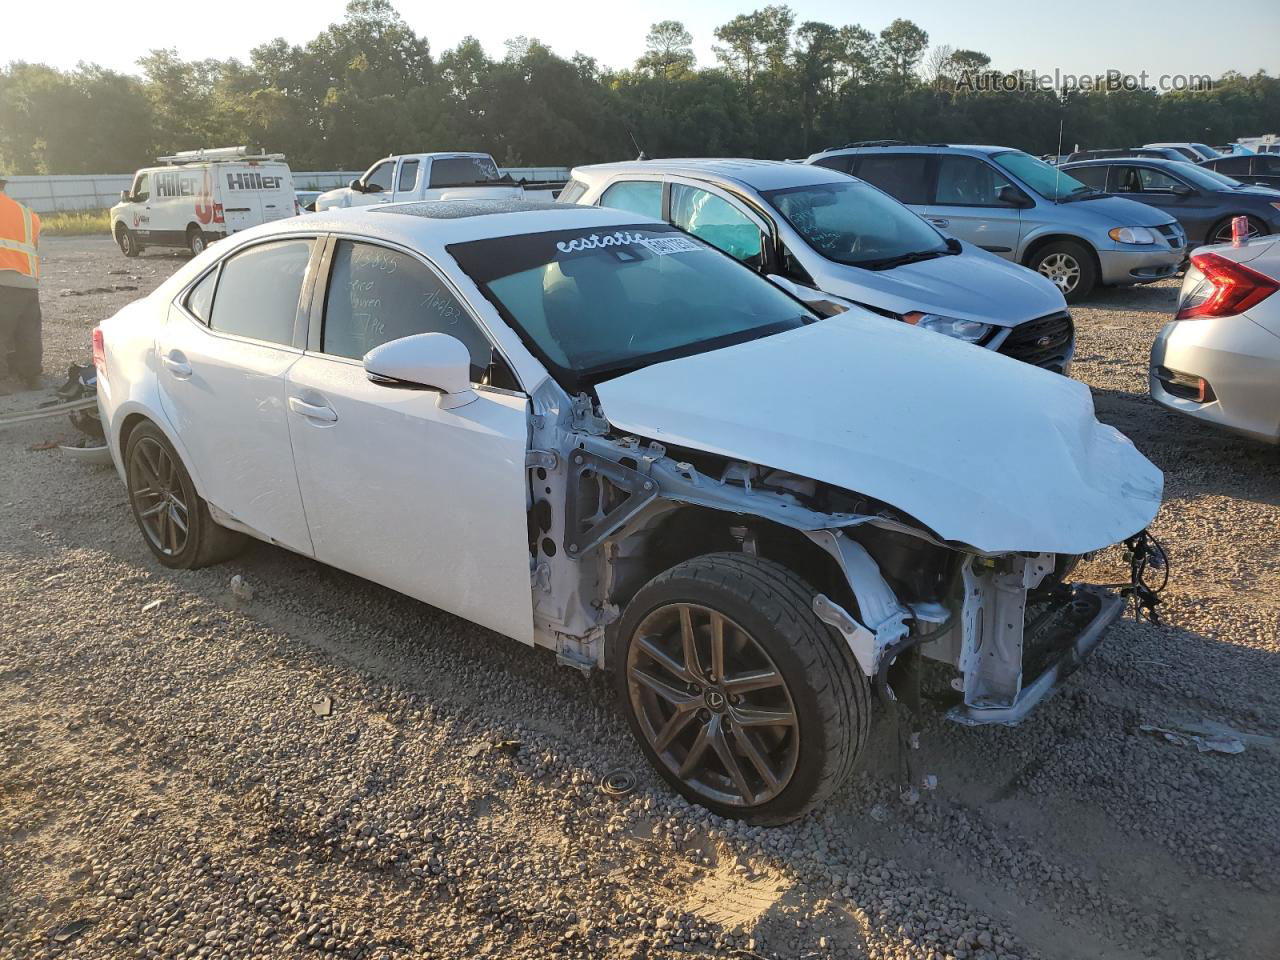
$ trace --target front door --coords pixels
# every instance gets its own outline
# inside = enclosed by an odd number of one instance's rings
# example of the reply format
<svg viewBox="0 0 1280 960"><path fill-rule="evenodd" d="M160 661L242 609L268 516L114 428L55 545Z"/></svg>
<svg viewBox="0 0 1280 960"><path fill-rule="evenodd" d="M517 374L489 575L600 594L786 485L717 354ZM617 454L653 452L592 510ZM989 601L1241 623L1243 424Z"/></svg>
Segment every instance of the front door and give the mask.
<svg viewBox="0 0 1280 960"><path fill-rule="evenodd" d="M1112 166L1109 179L1110 192L1147 204L1160 210L1179 221L1187 235L1189 245L1194 246L1204 242L1213 242L1208 233L1220 218L1217 195L1211 193L1207 194L1168 171L1140 164L1117 164Z"/></svg>
<svg viewBox="0 0 1280 960"><path fill-rule="evenodd" d="M528 399L520 392L478 384L514 383L509 370L452 289L422 260L401 250L341 239L334 248L322 328L311 331L311 350L287 372L289 431L316 558L527 643L534 642L527 512ZM457 336L471 351L477 399L455 409L441 409L439 392L370 382L359 358L380 343L427 331Z"/></svg>
<svg viewBox="0 0 1280 960"><path fill-rule="evenodd" d="M378 203L390 202L394 192L394 180L397 163L393 158L375 164L361 179L363 190L351 192L351 206L372 205Z"/></svg>
<svg viewBox="0 0 1280 960"><path fill-rule="evenodd" d="M180 304L173 305L158 341L162 406L183 442L189 467L202 496L216 507L274 541L304 554L312 553L291 451L285 396L285 374L303 353L295 343L299 299L315 242L309 239L290 239L252 245L231 256L193 287Z"/></svg>
<svg viewBox="0 0 1280 960"><path fill-rule="evenodd" d="M1012 183L992 165L976 157L961 155L944 155L939 157L935 195L924 215L935 226L961 240L1008 259L1016 259L1021 227L1021 213L1020 208L1000 199L1000 190L1005 187L1013 187Z"/></svg>

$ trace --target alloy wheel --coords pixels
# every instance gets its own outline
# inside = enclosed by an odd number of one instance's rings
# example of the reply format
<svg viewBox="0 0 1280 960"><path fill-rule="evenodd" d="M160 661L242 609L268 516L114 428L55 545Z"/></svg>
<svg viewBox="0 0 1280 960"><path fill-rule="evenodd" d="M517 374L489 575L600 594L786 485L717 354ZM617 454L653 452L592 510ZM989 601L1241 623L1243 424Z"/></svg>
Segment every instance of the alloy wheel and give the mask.
<svg viewBox="0 0 1280 960"><path fill-rule="evenodd" d="M1233 234L1231 222L1229 219L1215 234L1212 243L1219 244L1231 243L1233 240ZM1251 240L1261 235L1261 232L1253 220L1249 218L1247 229L1247 239Z"/></svg>
<svg viewBox="0 0 1280 960"><path fill-rule="evenodd" d="M1038 271L1057 285L1061 292L1065 295L1073 291L1079 282L1081 273L1080 265L1074 257L1067 253L1057 252L1045 257L1038 266Z"/></svg>
<svg viewBox="0 0 1280 960"><path fill-rule="evenodd" d="M129 487L140 525L145 535L158 551L169 556L179 555L187 544L190 517L189 508L179 472L171 454L155 439L146 436L137 443L129 463Z"/></svg>
<svg viewBox="0 0 1280 960"><path fill-rule="evenodd" d="M638 626L628 650L627 678L630 703L649 746L671 772L697 795L720 804L749 807L768 802L784 790L795 772L799 753L800 721L782 673L761 645L745 629L714 609L690 603L671 603L651 611Z"/></svg>

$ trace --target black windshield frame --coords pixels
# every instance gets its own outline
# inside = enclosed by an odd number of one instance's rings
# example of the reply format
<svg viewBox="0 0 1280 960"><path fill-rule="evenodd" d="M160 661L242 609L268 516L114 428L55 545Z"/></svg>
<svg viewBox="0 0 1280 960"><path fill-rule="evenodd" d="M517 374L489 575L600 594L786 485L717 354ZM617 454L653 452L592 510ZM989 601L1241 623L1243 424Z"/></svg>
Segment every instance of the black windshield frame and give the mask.
<svg viewBox="0 0 1280 960"><path fill-rule="evenodd" d="M592 389L596 384L654 364L708 352L776 335L821 320L807 304L715 247L667 223L646 222L633 224L612 224L605 226L580 226L570 229L524 233L449 244L445 249L531 353L539 360L557 382L571 394ZM794 303L796 310L793 318L740 331L732 334L691 341L673 348L630 357L621 362L602 364L579 369L565 366L552 359L490 286L493 281L548 263L546 256L534 255L531 239L553 244L580 238L586 233L628 233L636 231L685 239L733 265Z"/></svg>

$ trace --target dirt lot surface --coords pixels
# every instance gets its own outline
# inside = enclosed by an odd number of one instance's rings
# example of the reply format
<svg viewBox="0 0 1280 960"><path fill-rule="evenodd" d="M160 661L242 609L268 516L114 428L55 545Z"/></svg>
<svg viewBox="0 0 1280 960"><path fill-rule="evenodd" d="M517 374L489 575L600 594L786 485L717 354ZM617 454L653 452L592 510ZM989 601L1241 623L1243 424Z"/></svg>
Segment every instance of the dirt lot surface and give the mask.
<svg viewBox="0 0 1280 960"><path fill-rule="evenodd" d="M890 741L882 733L858 777L818 814L784 829L753 829L712 817L666 791L632 744L606 684L433 609L268 545L256 545L231 564L190 573L165 571L145 551L114 470L82 466L38 445L75 434L64 420L0 432L0 957L582 957L1165 958L1271 960L1280 955L1280 756L1280 460L1275 453L1166 414L1145 398L1146 352L1173 305L1176 283L1103 294L1078 310L1077 377L1093 386L1100 417L1126 431L1166 473L1166 502L1155 526L1175 560L1163 627L1124 619L1066 690L1017 729L966 729L931 720L918 758L939 784L913 805L899 800ZM46 242L46 372L88 357L92 324L156 285L185 260L162 252L127 262L104 237ZM1141 727L1236 731L1246 748L1234 756L1168 740ZM602 775L619 766L638 775L636 790L618 798L597 789ZM1116 556L1099 556L1084 574L1116 580ZM0 397L0 412L35 406L40 394ZM236 573L255 591L249 600L230 591Z"/></svg>

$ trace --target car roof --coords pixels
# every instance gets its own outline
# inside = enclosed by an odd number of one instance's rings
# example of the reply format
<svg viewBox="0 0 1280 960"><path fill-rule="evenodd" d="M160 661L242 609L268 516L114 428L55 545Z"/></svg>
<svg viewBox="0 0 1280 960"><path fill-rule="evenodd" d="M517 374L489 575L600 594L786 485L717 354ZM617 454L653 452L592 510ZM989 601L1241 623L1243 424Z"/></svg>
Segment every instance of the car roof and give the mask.
<svg viewBox="0 0 1280 960"><path fill-rule="evenodd" d="M1196 166L1196 164L1186 160L1173 160L1169 158L1156 156L1143 156L1127 155L1123 156L1105 157L1074 161L1064 164L1063 167L1079 167L1109 165L1114 165L1121 162L1129 164L1134 163L1161 168L1180 168L1184 166Z"/></svg>
<svg viewBox="0 0 1280 960"><path fill-rule="evenodd" d="M574 169L571 176L594 179L626 173L687 176L692 178L728 180L758 190L768 190L815 184L837 182L848 179L846 175L832 170L799 163L739 158L674 158L655 160L641 160L582 166Z"/></svg>
<svg viewBox="0 0 1280 960"><path fill-rule="evenodd" d="M626 211L564 203L503 198L426 201L337 209L286 218L236 233L235 240L331 232L351 234L397 243L425 251L437 251L450 244L515 235L587 228L605 229L624 225L651 224L665 226L662 221Z"/></svg>
<svg viewBox="0 0 1280 960"><path fill-rule="evenodd" d="M895 153L910 152L943 154L953 152L961 152L991 154L1011 151L1020 152L1018 148L996 145L952 144L915 144L904 143L892 145L829 148L816 155L856 153L867 153L878 151Z"/></svg>

